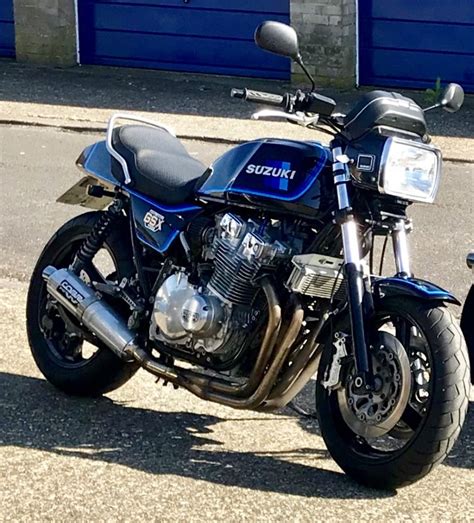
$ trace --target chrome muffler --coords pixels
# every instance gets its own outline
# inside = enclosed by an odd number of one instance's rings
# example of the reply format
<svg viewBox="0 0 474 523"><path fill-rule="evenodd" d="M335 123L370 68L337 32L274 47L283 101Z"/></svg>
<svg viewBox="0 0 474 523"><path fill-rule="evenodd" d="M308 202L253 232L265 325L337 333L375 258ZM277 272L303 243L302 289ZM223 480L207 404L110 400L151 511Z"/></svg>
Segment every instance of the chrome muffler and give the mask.
<svg viewBox="0 0 474 523"><path fill-rule="evenodd" d="M118 356L122 359L131 361L132 357L128 354L127 347L134 343L135 335L130 331L122 318L106 303L95 294L94 290L68 269L59 269L49 266L44 269L42 275L47 285L47 291L52 297L104 343Z"/></svg>
<svg viewBox="0 0 474 523"><path fill-rule="evenodd" d="M81 280L78 276L68 269L57 269L52 266L47 266L42 274L47 286L47 291L51 296L120 358L129 362L137 361L146 369L172 381L177 380L177 375L173 369L152 360L146 352L136 342L136 336L128 327L123 319L105 302L99 298L91 287Z"/></svg>

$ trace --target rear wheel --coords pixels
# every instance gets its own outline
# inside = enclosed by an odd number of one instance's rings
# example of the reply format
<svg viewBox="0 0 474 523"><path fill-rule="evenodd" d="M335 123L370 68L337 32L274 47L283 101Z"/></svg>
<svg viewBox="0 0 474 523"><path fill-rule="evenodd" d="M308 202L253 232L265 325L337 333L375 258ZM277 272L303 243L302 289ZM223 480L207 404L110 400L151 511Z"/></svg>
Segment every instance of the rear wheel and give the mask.
<svg viewBox="0 0 474 523"><path fill-rule="evenodd" d="M116 389L129 380L138 369L138 365L124 362L113 353L91 334L84 331L74 318L52 299L46 291L46 286L42 276L43 269L50 264L56 268L69 267L82 243L90 233L100 216L101 212L91 212L74 218L61 227L44 248L33 273L30 284L27 301L27 329L30 347L36 363L43 374L51 383L68 394L88 396L96 396ZM81 272L80 276L87 284L91 281L99 281L105 278L118 282L134 273L131 249L125 220L118 222L116 227L107 238L103 247L94 258Z"/></svg>
<svg viewBox="0 0 474 523"><path fill-rule="evenodd" d="M355 373L351 358L346 358L341 371L342 383L337 390L328 390L323 384L333 366L333 343L328 344L323 353L317 384L317 407L322 435L332 456L342 469L356 480L371 487L392 489L410 484L420 479L447 456L459 434L466 414L469 398L469 364L463 336L455 320L447 308L407 298L391 298L385 300L377 312L371 342L373 348L371 354L376 382L375 391L366 391L354 382Z"/></svg>

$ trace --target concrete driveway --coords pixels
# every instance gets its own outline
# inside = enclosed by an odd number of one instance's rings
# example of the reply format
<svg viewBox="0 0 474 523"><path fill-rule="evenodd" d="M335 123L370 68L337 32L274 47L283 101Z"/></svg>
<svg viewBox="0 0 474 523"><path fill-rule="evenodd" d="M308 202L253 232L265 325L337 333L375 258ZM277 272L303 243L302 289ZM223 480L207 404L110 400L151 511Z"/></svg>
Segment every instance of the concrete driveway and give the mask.
<svg viewBox="0 0 474 523"><path fill-rule="evenodd" d="M7 521L119 521L142 520L173 521L248 521L467 520L474 518L474 412L472 406L462 435L446 462L420 483L395 493L370 490L353 483L338 468L327 453L316 422L287 410L273 415L237 411L199 401L186 392L156 385L152 376L141 372L120 390L98 400L70 398L57 391L41 377L29 354L24 325L25 298L29 274L44 243L57 227L77 211L54 203L55 198L79 178L73 163L83 147L99 137L48 130L1 127L0 132L0 248L0 478L0 519ZM471 280L463 259L472 242L472 193L474 169L471 165L447 165L440 199L436 205L414 207L413 257L417 273L455 291L463 299ZM188 142L189 149L207 162L228 147ZM313 391L310 385L299 401L309 406Z"/></svg>

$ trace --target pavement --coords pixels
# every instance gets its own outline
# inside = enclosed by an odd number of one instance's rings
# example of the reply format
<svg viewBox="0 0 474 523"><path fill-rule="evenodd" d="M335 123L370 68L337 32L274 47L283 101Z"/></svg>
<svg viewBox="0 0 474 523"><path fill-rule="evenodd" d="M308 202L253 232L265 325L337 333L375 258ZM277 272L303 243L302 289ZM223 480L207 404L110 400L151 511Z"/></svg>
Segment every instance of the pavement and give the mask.
<svg viewBox="0 0 474 523"><path fill-rule="evenodd" d="M55 69L50 67L28 66L9 61L0 61L0 123L36 125L81 131L103 131L112 113L119 111L131 112L156 120L173 127L181 138L234 143L266 136L327 142L329 137L323 133L282 122L256 122L250 120L250 115L259 108L254 105L229 98L230 88L245 87L279 93L295 90L296 86L291 86L284 82L174 73L118 68L84 66L67 69ZM443 152L445 159L460 162L474 162L474 96L467 96L463 109L454 115L440 110L433 111L427 114L429 129L434 142ZM321 93L333 97L338 103L337 111L346 112L367 88L357 90L338 91L321 89ZM432 105L423 92L410 91L405 93L423 106Z"/></svg>
<svg viewBox="0 0 474 523"><path fill-rule="evenodd" d="M25 301L30 272L45 242L62 223L84 209L54 203L55 199L80 177L73 162L85 146L103 137L98 134L67 132L57 129L0 125L0 364L0 520L5 521L214 521L238 522L243 521L474 521L474 395L461 437L445 462L419 483L396 492L367 489L347 479L328 454L315 420L301 417L288 409L272 414L237 411L198 400L187 392L157 385L151 375L140 371L131 381L117 391L95 400L66 397L47 383L36 368L30 354L25 331ZM415 273L450 288L463 300L472 278L463 261L472 239L472 190L474 182L474 164L447 163L439 198L433 206L414 205L411 210L415 228L411 238ZM231 145L189 140L184 142L189 152L207 164ZM314 391L311 383L298 399L298 404L311 409Z"/></svg>

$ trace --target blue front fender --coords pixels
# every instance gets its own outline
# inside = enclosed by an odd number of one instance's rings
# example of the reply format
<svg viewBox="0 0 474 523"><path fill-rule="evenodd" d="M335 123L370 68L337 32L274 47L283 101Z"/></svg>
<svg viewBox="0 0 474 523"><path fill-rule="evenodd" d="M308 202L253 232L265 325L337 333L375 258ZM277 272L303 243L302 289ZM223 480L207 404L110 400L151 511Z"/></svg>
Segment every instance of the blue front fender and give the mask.
<svg viewBox="0 0 474 523"><path fill-rule="evenodd" d="M372 285L375 300L386 297L403 295L413 297L424 300L433 300L446 302L460 305L460 302L451 293L432 283L424 280L413 278L404 278L393 277L389 278L382 278L374 279Z"/></svg>

